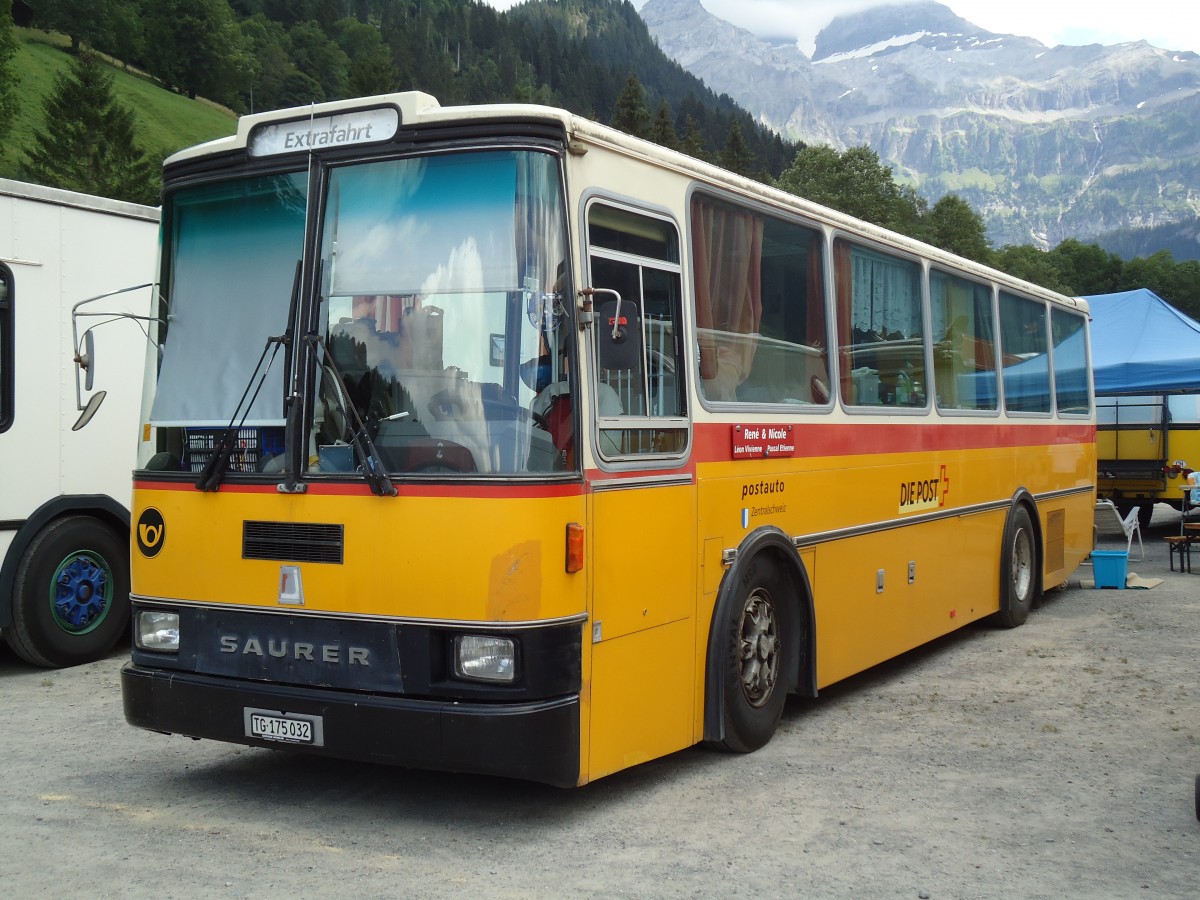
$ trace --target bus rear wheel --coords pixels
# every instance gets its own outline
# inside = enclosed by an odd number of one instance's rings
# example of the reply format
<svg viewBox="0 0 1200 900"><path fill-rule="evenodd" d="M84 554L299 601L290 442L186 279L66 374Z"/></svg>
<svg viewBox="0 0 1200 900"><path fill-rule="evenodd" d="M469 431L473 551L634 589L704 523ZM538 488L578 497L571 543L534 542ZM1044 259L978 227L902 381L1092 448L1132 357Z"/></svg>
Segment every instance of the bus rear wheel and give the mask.
<svg viewBox="0 0 1200 900"><path fill-rule="evenodd" d="M995 624L1007 628L1018 627L1025 622L1036 599L1038 579L1038 554L1035 535L1029 513L1024 507L1017 507L1013 512L1006 527L1001 557L1001 583L1000 610L992 617Z"/></svg>
<svg viewBox="0 0 1200 900"><path fill-rule="evenodd" d="M93 517L77 515L53 521L35 536L16 572L13 593L13 629L4 636L16 654L33 665L56 667L75 665L104 657L127 630L129 610L128 546L114 530Z"/></svg>
<svg viewBox="0 0 1200 900"><path fill-rule="evenodd" d="M792 669L792 625L793 609L788 583L772 560L760 555L748 567L739 590L739 600L732 605L723 626L726 640L723 679L723 738L719 746L735 752L750 752L766 744L773 736L782 713Z"/></svg>

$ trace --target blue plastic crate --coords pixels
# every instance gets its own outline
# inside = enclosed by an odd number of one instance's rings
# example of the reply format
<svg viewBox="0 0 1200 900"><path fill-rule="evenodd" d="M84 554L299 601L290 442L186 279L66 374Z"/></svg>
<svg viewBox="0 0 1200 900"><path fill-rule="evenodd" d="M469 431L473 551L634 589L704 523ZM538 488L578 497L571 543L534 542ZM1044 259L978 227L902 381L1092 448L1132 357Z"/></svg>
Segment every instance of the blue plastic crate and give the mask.
<svg viewBox="0 0 1200 900"><path fill-rule="evenodd" d="M1109 588L1124 589L1127 575L1128 557L1128 551L1106 551L1096 550L1091 553L1093 565L1095 588Z"/></svg>

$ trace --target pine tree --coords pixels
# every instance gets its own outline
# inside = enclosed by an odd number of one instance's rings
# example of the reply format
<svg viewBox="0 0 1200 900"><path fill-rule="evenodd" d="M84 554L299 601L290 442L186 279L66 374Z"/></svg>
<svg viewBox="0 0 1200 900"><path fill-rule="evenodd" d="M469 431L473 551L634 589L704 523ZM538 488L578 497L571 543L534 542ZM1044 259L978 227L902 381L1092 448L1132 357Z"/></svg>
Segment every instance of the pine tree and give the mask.
<svg viewBox="0 0 1200 900"><path fill-rule="evenodd" d="M673 149L678 149L679 143L678 135L671 117L669 106L665 99L660 104L649 134L650 139L661 146Z"/></svg>
<svg viewBox="0 0 1200 900"><path fill-rule="evenodd" d="M630 73L614 107L611 124L617 129L638 137L648 137L651 116L645 102L645 90L636 75Z"/></svg>
<svg viewBox="0 0 1200 900"><path fill-rule="evenodd" d="M681 139L679 149L685 153L698 159L704 160L708 159L703 137L692 115L689 113L686 118L683 135Z"/></svg>
<svg viewBox="0 0 1200 900"><path fill-rule="evenodd" d="M0 139L2 139L11 127L18 107L18 94L17 89L19 78L13 62L17 48L15 38L12 31L11 0L0 0Z"/></svg>
<svg viewBox="0 0 1200 900"><path fill-rule="evenodd" d="M133 202L158 203L158 178L154 164L136 143L133 113L117 101L113 91L113 79L90 52L84 51L74 59L70 70L56 77L53 89L45 104L45 129L35 134L34 145L27 153L21 167L23 178L36 183Z"/></svg>
<svg viewBox="0 0 1200 900"><path fill-rule="evenodd" d="M740 175L749 176L754 163L753 155L747 146L744 136L739 124L735 120L731 125L726 140L725 146L720 155L719 162L725 168Z"/></svg>

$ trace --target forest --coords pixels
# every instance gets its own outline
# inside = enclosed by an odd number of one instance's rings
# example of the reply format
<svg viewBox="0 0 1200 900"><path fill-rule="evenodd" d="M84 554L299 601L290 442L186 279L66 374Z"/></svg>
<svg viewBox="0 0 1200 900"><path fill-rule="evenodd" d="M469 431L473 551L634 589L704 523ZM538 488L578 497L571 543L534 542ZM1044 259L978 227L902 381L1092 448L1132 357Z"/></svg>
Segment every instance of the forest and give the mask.
<svg viewBox="0 0 1200 900"><path fill-rule="evenodd" d="M141 146L131 110L114 96L107 61L117 60L178 95L209 100L237 114L412 88L429 92L443 103L532 102L561 107L1057 290L1078 296L1147 287L1191 316L1200 318L1200 261L1177 262L1168 250L1127 261L1094 245L1068 240L1046 252L1032 245L990 246L981 217L957 195L947 194L932 204L895 180L892 170L868 147L838 149L789 142L758 123L727 96L716 94L661 52L632 5L624 0L531 0L502 13L477 0L89 0L0 0L0 140L10 126L21 98L20 77L13 67L16 26L61 34L74 63L46 101L47 121L78 118L77 128L39 131L17 174L26 180L143 202L156 202L163 149Z"/></svg>

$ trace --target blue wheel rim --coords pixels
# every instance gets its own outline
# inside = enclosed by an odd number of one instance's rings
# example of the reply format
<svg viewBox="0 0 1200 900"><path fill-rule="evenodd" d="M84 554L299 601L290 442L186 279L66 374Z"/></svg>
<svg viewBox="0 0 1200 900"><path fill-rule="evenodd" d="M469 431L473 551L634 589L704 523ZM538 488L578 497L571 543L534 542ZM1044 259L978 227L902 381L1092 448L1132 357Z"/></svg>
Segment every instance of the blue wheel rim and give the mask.
<svg viewBox="0 0 1200 900"><path fill-rule="evenodd" d="M91 551L81 551L65 558L57 568L51 590L51 603L55 622L64 632L75 635L87 634L101 624L111 607L113 588L113 573L103 557Z"/></svg>

